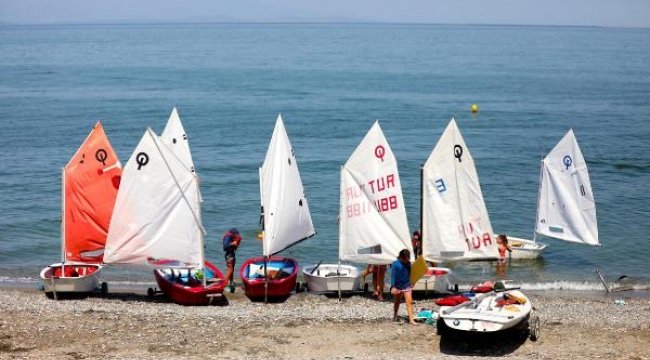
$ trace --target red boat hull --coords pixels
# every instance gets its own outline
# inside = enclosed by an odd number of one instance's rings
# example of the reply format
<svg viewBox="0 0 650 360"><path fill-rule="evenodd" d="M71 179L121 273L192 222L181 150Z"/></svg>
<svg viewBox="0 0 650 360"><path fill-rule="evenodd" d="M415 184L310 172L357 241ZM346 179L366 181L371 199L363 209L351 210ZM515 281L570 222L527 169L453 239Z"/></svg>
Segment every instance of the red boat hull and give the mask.
<svg viewBox="0 0 650 360"><path fill-rule="evenodd" d="M208 295L214 295L223 294L226 284L224 277L221 271L208 261L205 261L206 272L213 272L213 278L218 280L214 282L208 282L207 287L204 287L201 281L186 276L188 270L166 269L157 269L153 271L158 285L163 293L174 302L181 305L208 305L215 302L219 299Z"/></svg>
<svg viewBox="0 0 650 360"><path fill-rule="evenodd" d="M267 259L267 266L268 288L267 297L272 299L285 298L289 296L295 290L299 265L296 259L279 257L271 257ZM252 299L263 299L265 296L265 285L266 281L263 274L264 258L260 257L247 260L240 268L240 276L243 282L246 296Z"/></svg>

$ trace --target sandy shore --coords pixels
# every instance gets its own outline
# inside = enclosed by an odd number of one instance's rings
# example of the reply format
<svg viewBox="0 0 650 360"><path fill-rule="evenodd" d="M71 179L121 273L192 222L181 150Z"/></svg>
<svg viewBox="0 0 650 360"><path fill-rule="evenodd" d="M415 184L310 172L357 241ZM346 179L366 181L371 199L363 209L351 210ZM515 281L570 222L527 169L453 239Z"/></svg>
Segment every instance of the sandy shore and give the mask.
<svg viewBox="0 0 650 360"><path fill-rule="evenodd" d="M143 295L123 293L77 300L52 301L37 291L2 289L0 293L0 359L97 359L137 358L142 359L177 358L252 359L318 359L327 358L350 359L423 359L503 356L514 359L650 359L650 298L623 295L598 297L529 293L542 320L541 338L535 343L509 332L498 336L456 335L440 337L433 326L423 324L413 327L401 322L391 322L392 303L379 302L358 296L345 299L340 303L335 299L304 293L295 295L283 303L265 305L251 302L240 294L229 295L229 306L185 307L170 303L162 296L150 299ZM436 308L431 300L418 300L416 308ZM614 305L614 298L626 298L627 305Z"/></svg>

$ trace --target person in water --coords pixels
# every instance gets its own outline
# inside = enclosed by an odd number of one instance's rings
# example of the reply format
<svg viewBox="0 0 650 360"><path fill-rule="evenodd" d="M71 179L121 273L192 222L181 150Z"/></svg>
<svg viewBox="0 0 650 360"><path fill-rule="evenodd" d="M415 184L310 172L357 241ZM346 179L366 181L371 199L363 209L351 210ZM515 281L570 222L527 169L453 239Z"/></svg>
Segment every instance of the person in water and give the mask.
<svg viewBox="0 0 650 360"><path fill-rule="evenodd" d="M498 235L497 238L497 242L499 254L499 262L504 264L507 260L506 253L506 251L510 253L512 252L512 248L509 246L507 237L504 235Z"/></svg>
<svg viewBox="0 0 650 360"><path fill-rule="evenodd" d="M413 232L412 239L412 244L415 258L416 258L422 254L422 245L421 241L420 232L417 230Z"/></svg>
<svg viewBox="0 0 650 360"><path fill-rule="evenodd" d="M404 297L410 324L415 326L413 306L412 291L410 280L411 267L410 258L410 253L408 249L401 250L397 259L391 266L391 278L390 289L394 302L394 311L393 320L397 321L397 316L402 297Z"/></svg>
<svg viewBox="0 0 650 360"><path fill-rule="evenodd" d="M231 292L234 292L235 287L234 282L234 270L236 262L236 251L242 239L237 228L232 228L223 235L222 240L224 255L227 267L227 272L225 280L229 287Z"/></svg>

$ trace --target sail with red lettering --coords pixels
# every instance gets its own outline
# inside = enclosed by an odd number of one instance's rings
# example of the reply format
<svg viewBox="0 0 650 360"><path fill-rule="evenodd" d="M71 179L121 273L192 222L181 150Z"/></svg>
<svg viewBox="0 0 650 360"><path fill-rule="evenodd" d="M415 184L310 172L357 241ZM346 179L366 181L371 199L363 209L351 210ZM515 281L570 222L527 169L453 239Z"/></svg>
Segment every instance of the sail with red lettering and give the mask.
<svg viewBox="0 0 650 360"><path fill-rule="evenodd" d="M259 170L263 228L263 252L264 256L270 256L288 248L303 240L315 235L315 230L312 221L307 200L305 195L294 151L285 128L282 116L278 115L272 137L263 163Z"/></svg>
<svg viewBox="0 0 650 360"><path fill-rule="evenodd" d="M498 249L482 194L478 176L473 159L456 123L452 118L422 169L422 239L423 255L427 261L450 261L461 260L494 259L498 257Z"/></svg>
<svg viewBox="0 0 650 360"><path fill-rule="evenodd" d="M105 133L102 125L99 121L63 170L63 206L64 210L63 223L63 239L64 249L63 258L64 262L101 263L103 256L103 250L105 246L109 224L115 203L122 171L120 162Z"/></svg>
<svg viewBox="0 0 650 360"><path fill-rule="evenodd" d="M373 264L388 264L393 262L401 249L407 249L413 253L396 159L377 120L341 170L339 229L339 260Z"/></svg>
<svg viewBox="0 0 650 360"><path fill-rule="evenodd" d="M585 160L572 130L570 130L543 160L541 173L536 230L538 234L567 241L599 246L595 201Z"/></svg>

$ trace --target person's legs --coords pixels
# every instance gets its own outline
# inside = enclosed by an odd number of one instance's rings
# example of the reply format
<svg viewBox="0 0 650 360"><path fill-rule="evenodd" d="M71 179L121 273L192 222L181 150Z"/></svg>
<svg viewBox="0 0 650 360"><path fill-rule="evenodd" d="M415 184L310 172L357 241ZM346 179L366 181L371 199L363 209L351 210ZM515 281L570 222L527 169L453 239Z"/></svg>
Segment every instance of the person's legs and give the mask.
<svg viewBox="0 0 650 360"><path fill-rule="evenodd" d="M412 294L411 290L403 293L407 309L408 316L409 318L409 322L411 325L415 325L414 316L413 303Z"/></svg>
<svg viewBox="0 0 650 360"><path fill-rule="evenodd" d="M234 279L234 275L235 259L233 255L228 253L226 255L225 253L225 258L227 267L227 271L225 279L226 283L226 286L230 286Z"/></svg>
<svg viewBox="0 0 650 360"><path fill-rule="evenodd" d="M373 296L377 296L379 295L378 290L378 266L373 266L372 272L373 286Z"/></svg>
<svg viewBox="0 0 650 360"><path fill-rule="evenodd" d="M397 321L397 316L399 309L400 304L402 295L401 291L400 293L396 294L393 296L394 306L394 312L393 321Z"/></svg>
<svg viewBox="0 0 650 360"><path fill-rule="evenodd" d="M378 300L383 300L384 286L384 279L386 270L386 266L384 265L380 265L382 266L378 266L377 273L377 286Z"/></svg>

